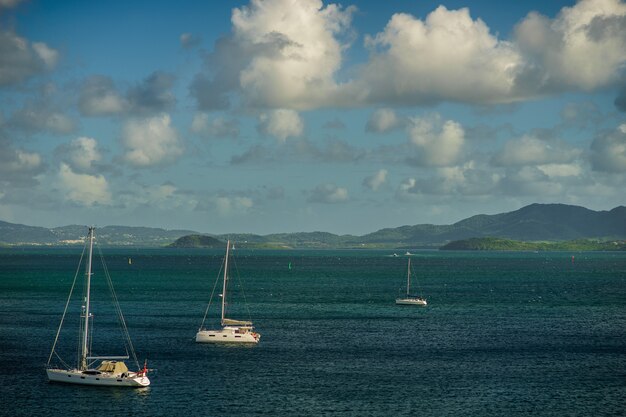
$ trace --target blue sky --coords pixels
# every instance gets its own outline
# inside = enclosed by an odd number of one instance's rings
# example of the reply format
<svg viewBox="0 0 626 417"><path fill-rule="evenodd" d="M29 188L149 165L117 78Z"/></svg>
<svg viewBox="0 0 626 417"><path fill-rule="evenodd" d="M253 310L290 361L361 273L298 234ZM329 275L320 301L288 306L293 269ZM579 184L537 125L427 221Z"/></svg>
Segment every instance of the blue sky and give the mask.
<svg viewBox="0 0 626 417"><path fill-rule="evenodd" d="M626 180L626 2L615 0L516 2L496 7L492 1L360 1L335 3L312 0L198 1L112 1L108 2L0 0L0 220L52 227L70 224L125 225L191 229L207 233L324 231L362 235L382 228L421 223L449 224L475 214L511 211L533 202L577 204L600 211L623 205Z"/></svg>

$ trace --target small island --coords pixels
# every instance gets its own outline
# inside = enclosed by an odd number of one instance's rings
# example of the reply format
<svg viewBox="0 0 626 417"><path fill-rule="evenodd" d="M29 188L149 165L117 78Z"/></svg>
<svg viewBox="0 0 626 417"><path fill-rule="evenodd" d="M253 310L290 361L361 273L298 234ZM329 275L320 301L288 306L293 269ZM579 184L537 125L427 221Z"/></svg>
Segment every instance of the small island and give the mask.
<svg viewBox="0 0 626 417"><path fill-rule="evenodd" d="M453 241L441 247L440 250L460 250L483 251L622 251L626 250L626 241L599 241L583 239L559 242L534 242L520 241L491 237L484 237Z"/></svg>
<svg viewBox="0 0 626 417"><path fill-rule="evenodd" d="M187 235L179 238L174 242L166 247L173 248L224 248L226 243L207 235L191 234L193 235Z"/></svg>

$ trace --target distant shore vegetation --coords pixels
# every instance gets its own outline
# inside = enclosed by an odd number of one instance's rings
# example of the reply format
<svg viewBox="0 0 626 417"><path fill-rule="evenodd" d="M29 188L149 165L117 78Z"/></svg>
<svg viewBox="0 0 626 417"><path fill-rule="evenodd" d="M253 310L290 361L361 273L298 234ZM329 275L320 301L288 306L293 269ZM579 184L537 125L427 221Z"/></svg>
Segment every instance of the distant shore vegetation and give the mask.
<svg viewBox="0 0 626 417"><path fill-rule="evenodd" d="M521 241L492 237L486 237L482 238L473 238L462 240L453 241L441 247L440 250L459 250L482 251L626 251L626 241L601 241L585 239L580 239L568 241L554 242L531 242Z"/></svg>

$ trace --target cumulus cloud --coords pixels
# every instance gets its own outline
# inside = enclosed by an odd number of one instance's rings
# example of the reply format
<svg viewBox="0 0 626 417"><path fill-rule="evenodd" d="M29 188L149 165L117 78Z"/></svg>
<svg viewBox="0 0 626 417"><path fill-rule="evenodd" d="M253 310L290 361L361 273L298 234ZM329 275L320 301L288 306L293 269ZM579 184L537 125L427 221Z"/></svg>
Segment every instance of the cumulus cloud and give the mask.
<svg viewBox="0 0 626 417"><path fill-rule="evenodd" d="M386 108L375 110L372 114L371 114L367 122L366 131L380 133L384 133L395 129L402 126L402 121L397 116L395 112L392 109Z"/></svg>
<svg viewBox="0 0 626 417"><path fill-rule="evenodd" d="M42 73L55 67L59 57L58 51L49 47L44 43L38 42L32 43L10 31L0 32L0 86L9 85L14 85L24 81L35 75Z"/></svg>
<svg viewBox="0 0 626 417"><path fill-rule="evenodd" d="M622 124L615 131L598 135L591 144L591 154L590 159L594 170L599 171L613 173L622 173L626 172L626 124Z"/></svg>
<svg viewBox="0 0 626 417"><path fill-rule="evenodd" d="M160 71L156 71L131 88L124 94L120 93L111 78L104 76L97 75L87 78L81 86L79 100L79 109L82 114L89 116L103 116L130 113L136 115L146 115L159 113L169 110L174 106L176 101L172 91L175 79L173 75Z"/></svg>
<svg viewBox="0 0 626 417"><path fill-rule="evenodd" d="M13 113L7 123L7 127L21 130L29 133L48 132L56 134L67 134L73 132L76 127L74 121L46 100L34 102L27 102L24 106Z"/></svg>
<svg viewBox="0 0 626 417"><path fill-rule="evenodd" d="M205 113L196 113L192 121L191 130L192 132L210 137L227 138L237 138L240 132L238 120L232 119L228 119L220 116L209 119L209 115Z"/></svg>
<svg viewBox="0 0 626 417"><path fill-rule="evenodd" d="M192 193L178 189L173 183L167 182L158 185L134 183L124 190L116 193L116 201L122 206L128 208L144 207L157 208L162 210L183 209L190 211L194 209L198 204L198 200Z"/></svg>
<svg viewBox="0 0 626 417"><path fill-rule="evenodd" d="M94 175L75 173L68 164L61 163L58 174L59 186L63 191L67 200L84 206L103 205L107 205L111 203L111 194L109 190L109 186L107 180L101 175Z"/></svg>
<svg viewBox="0 0 626 417"><path fill-rule="evenodd" d="M183 153L183 147L176 131L171 125L170 115L165 114L161 115L139 120L131 120L124 125L123 132L122 143L126 149L124 157L127 162L136 167L147 167L171 163Z"/></svg>
<svg viewBox="0 0 626 417"><path fill-rule="evenodd" d="M37 184L36 176L42 173L44 169L43 159L39 153L26 151L21 149L16 149L4 140L0 140L0 185L8 186L9 185L17 187L29 187Z"/></svg>
<svg viewBox="0 0 626 417"><path fill-rule="evenodd" d="M280 109L265 113L264 113L259 116L258 130L264 134L273 136L282 142L285 142L288 137L296 137L302 135L304 127L303 121L295 110Z"/></svg>
<svg viewBox="0 0 626 417"><path fill-rule="evenodd" d="M71 143L59 147L57 152L62 154L63 158L70 166L73 170L81 172L88 172L93 168L93 164L99 162L102 157L98 148L98 144L95 139L88 137L79 137L69 142Z"/></svg>
<svg viewBox="0 0 626 417"><path fill-rule="evenodd" d="M336 95L337 85L333 76L340 67L343 45L337 38L349 27L355 7L344 9L335 4L324 5L321 0L304 0L295 2L288 0L252 0L249 5L233 9L232 18L232 36L220 39L215 46L215 51L207 59L208 73L197 76L191 86L192 94L197 98L200 109L222 108L229 103L227 93L231 90L238 90L247 104L254 107L308 109L327 102Z"/></svg>
<svg viewBox="0 0 626 417"><path fill-rule="evenodd" d="M90 116L110 115L123 112L128 106L128 102L116 89L113 80L108 77L96 75L90 77L84 81L81 87L79 99L79 109L82 114Z"/></svg>
<svg viewBox="0 0 626 417"><path fill-rule="evenodd" d="M238 212L245 212L254 206L254 203L252 199L248 197L236 196L220 196L215 198L214 202L215 208L219 215L224 216L228 216L234 214Z"/></svg>
<svg viewBox="0 0 626 417"><path fill-rule="evenodd" d="M507 170L506 174L500 182L499 187L500 194L509 195L520 196L524 195L537 197L546 196L555 196L563 193L565 187L560 182L556 181L543 171L537 167L531 166L525 166L517 170Z"/></svg>
<svg viewBox="0 0 626 417"><path fill-rule="evenodd" d="M580 150L572 148L564 142L553 140L542 140L532 136L524 136L519 139L510 140L505 144L503 149L493 156L492 163L497 166L513 166L536 165L554 163L567 163L572 161L580 156L582 152Z"/></svg>
<svg viewBox="0 0 626 417"><path fill-rule="evenodd" d="M314 203L324 203L329 204L340 203L345 202L349 200L348 191L345 187L339 187L334 184L323 184L316 187L311 191L309 196L308 201Z"/></svg>
<svg viewBox="0 0 626 417"><path fill-rule="evenodd" d="M363 185L373 191L377 191L387 180L388 171L384 169L377 170L377 172L363 180Z"/></svg>
<svg viewBox="0 0 626 417"><path fill-rule="evenodd" d="M496 191L502 177L501 175L479 166L475 161L469 161L460 166L438 168L431 176L424 178L409 178L404 180L398 188L395 196L401 200L412 199L419 195L441 195L480 196L493 195Z"/></svg>
<svg viewBox="0 0 626 417"><path fill-rule="evenodd" d="M452 10L440 6L423 21L404 13L394 14L384 30L373 37L366 37L366 45L371 48L372 57L365 67L356 88L367 93L367 101L373 103L416 104L432 103L442 100L469 102L499 102L508 97L513 86L516 71L523 59L512 43L498 40L481 19L473 20L468 9Z"/></svg>
<svg viewBox="0 0 626 417"><path fill-rule="evenodd" d="M570 89L587 91L595 89L616 81L626 60L626 4L618 0L581 0L571 7L564 7L554 20L533 12L529 14L515 29L515 40L525 57L524 67L516 81L516 88L521 95L525 91L540 93Z"/></svg>
<svg viewBox="0 0 626 417"><path fill-rule="evenodd" d="M408 178L404 180L399 186L396 192L396 198L401 201L414 200L419 193L419 189L416 178Z"/></svg>
<svg viewBox="0 0 626 417"><path fill-rule="evenodd" d="M439 115L433 115L431 116L410 118L408 124L408 131L411 142L418 150L418 155L414 162L420 165L429 166L449 166L454 164L459 160L464 143L464 130L460 124L451 120L443 121Z"/></svg>
<svg viewBox="0 0 626 417"><path fill-rule="evenodd" d="M150 114L162 112L172 108L176 100L171 90L174 84L175 79L173 75L160 71L156 71L147 77L139 84L129 89L127 96L131 112L138 114Z"/></svg>

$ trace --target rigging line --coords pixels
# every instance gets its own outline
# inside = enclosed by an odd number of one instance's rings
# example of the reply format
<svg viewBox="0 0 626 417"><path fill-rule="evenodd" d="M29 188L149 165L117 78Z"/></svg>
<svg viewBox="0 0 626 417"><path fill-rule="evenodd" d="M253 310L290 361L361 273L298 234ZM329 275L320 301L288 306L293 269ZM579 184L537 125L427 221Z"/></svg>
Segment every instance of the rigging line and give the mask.
<svg viewBox="0 0 626 417"><path fill-rule="evenodd" d="M62 317L55 338L52 349L47 362L47 366L49 366L52 357L55 352L55 348L63 325L66 314L71 298L81 266L83 257L86 249L87 243L85 243L73 281L66 303Z"/></svg>
<svg viewBox="0 0 626 417"><path fill-rule="evenodd" d="M111 295L118 318L118 320L123 330L123 335L126 339L127 345L130 349L133 359L138 369L139 365L129 332L125 322L123 314L115 291L113 285L107 266L104 260L101 249L99 245L97 245L98 253L99 253L105 276Z"/></svg>
<svg viewBox="0 0 626 417"><path fill-rule="evenodd" d="M54 355L58 358L61 363L65 368L70 369L71 367L59 356L57 352L54 352Z"/></svg>
<svg viewBox="0 0 626 417"><path fill-rule="evenodd" d="M201 329L204 328L204 324L210 307L212 302L213 297L222 272L224 266L224 262L222 262L221 266L216 278L207 307L199 330L203 330Z"/></svg>

